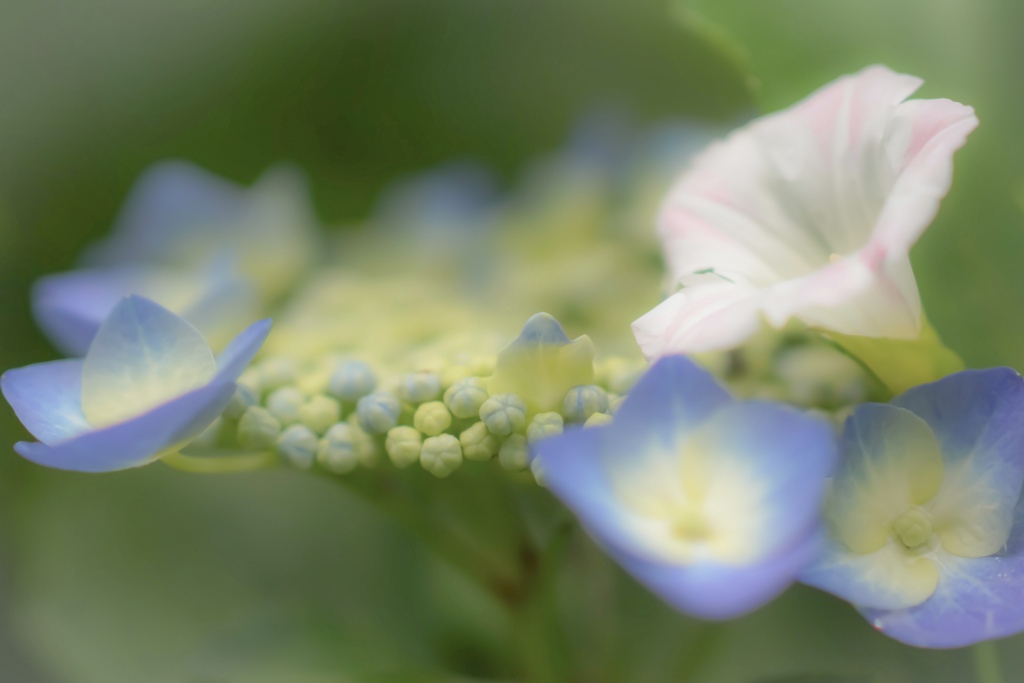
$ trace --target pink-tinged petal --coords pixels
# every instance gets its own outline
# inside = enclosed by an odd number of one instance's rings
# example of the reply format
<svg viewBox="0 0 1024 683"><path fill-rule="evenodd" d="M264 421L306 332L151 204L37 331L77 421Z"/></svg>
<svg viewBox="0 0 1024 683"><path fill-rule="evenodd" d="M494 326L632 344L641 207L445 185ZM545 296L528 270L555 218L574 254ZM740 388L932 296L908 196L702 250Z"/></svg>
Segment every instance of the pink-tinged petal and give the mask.
<svg viewBox="0 0 1024 683"><path fill-rule="evenodd" d="M808 325L851 335L862 334L865 329L874 330L874 336L901 339L915 339L920 335L921 309L917 287L907 259L874 267L858 254L837 261L808 276L783 283L773 288L765 300L765 316L775 327L782 327L790 318L797 318Z"/></svg>
<svg viewBox="0 0 1024 683"><path fill-rule="evenodd" d="M658 228L674 283L684 287L686 299L667 302L633 326L648 356L670 351L693 352L734 347L743 341L741 331L754 332L749 306L722 306L721 282L702 276L710 272L738 286L735 296L747 288L771 324L781 327L791 318L853 336L915 339L921 331L920 300L907 252L933 218L951 180L952 157L977 123L971 108L946 100L903 101L919 87L922 80L875 65L829 84L792 107L754 121L701 154L668 194L659 216Z"/></svg>
<svg viewBox="0 0 1024 683"><path fill-rule="evenodd" d="M632 327L639 346L648 360L672 353L694 353L738 346L757 331L761 323L758 307L760 294L752 288L724 283L679 292L671 296L654 309L632 323Z"/></svg>
<svg viewBox="0 0 1024 683"><path fill-rule="evenodd" d="M902 139L898 146L905 148L901 159L893 159L900 169L899 174L876 224L870 248L880 250L886 255L904 255L917 240L937 214L940 201L948 191L952 182L954 153L964 145L968 136L979 124L973 108L946 99L909 101L900 105L890 126L891 136Z"/></svg>

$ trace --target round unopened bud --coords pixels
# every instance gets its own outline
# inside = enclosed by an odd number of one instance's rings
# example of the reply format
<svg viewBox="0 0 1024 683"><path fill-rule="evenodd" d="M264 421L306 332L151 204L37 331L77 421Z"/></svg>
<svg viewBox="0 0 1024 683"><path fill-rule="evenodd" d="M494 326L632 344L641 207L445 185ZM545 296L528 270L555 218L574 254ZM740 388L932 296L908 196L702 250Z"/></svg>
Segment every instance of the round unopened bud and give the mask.
<svg viewBox="0 0 1024 683"><path fill-rule="evenodd" d="M240 445L249 449L264 449L272 447L281 431L281 423L265 409L259 406L250 406L243 414L239 421L237 434Z"/></svg>
<svg viewBox="0 0 1024 683"><path fill-rule="evenodd" d="M445 404L439 401L432 401L421 405L417 408L413 417L413 424L416 429L428 436L435 436L445 431L452 423L452 416Z"/></svg>
<svg viewBox="0 0 1024 683"><path fill-rule="evenodd" d="M340 420L341 414L340 404L333 398L320 394L313 397L302 406L299 411L299 419L302 424L319 434L324 434L329 428Z"/></svg>
<svg viewBox="0 0 1024 683"><path fill-rule="evenodd" d="M363 397L358 400L356 413L359 424L368 434L383 434L396 425L401 411L400 401L392 394L383 392L376 392Z"/></svg>
<svg viewBox="0 0 1024 683"><path fill-rule="evenodd" d="M259 386L262 391L270 391L292 383L296 380L297 372L295 364L291 359L280 357L266 359L258 367Z"/></svg>
<svg viewBox="0 0 1024 683"><path fill-rule="evenodd" d="M516 471L522 470L528 465L529 459L528 443L525 437L519 434L512 434L506 438L501 447L498 455L500 464L506 469Z"/></svg>
<svg viewBox="0 0 1024 683"><path fill-rule="evenodd" d="M596 385L582 385L571 388L566 394L562 403L562 414L568 420L574 422L584 422L593 414L597 412L607 412L609 406L607 394L604 389Z"/></svg>
<svg viewBox="0 0 1024 683"><path fill-rule="evenodd" d="M356 455L361 465L365 467L374 467L380 454L380 450L376 440L362 428L356 414L353 414L349 419L348 423L352 429L353 437L356 450Z"/></svg>
<svg viewBox="0 0 1024 683"><path fill-rule="evenodd" d="M465 458L476 461L485 461L491 459L498 451L500 444L500 439L489 431L484 423L478 422L472 425L461 433L459 439Z"/></svg>
<svg viewBox="0 0 1024 683"><path fill-rule="evenodd" d="M337 474L345 474L354 470L359 465L359 459L357 455L355 432L351 425L344 423L338 423L329 428L319 443L316 456L319 464L326 469Z"/></svg>
<svg viewBox="0 0 1024 683"><path fill-rule="evenodd" d="M385 449L389 457L395 466L401 468L407 467L419 460L423 443L421 433L412 427L406 426L397 426L388 431L385 443Z"/></svg>
<svg viewBox="0 0 1024 683"><path fill-rule="evenodd" d="M481 406L479 413L480 419L492 433L499 435L507 435L524 429L526 422L526 406L523 400L515 394L498 394L487 399Z"/></svg>
<svg viewBox="0 0 1024 683"><path fill-rule="evenodd" d="M248 407L259 404L259 395L257 391L248 385L240 383L236 383L236 390L223 413L224 417L234 420L240 419L242 415Z"/></svg>
<svg viewBox="0 0 1024 683"><path fill-rule="evenodd" d="M328 392L343 401L354 402L374 391L377 385L377 380L370 366L361 360L346 360L338 363L328 379Z"/></svg>
<svg viewBox="0 0 1024 683"><path fill-rule="evenodd" d="M531 421L527 429L527 440L531 444L546 437L557 435L562 433L564 429L564 420L561 414L554 412L547 412L536 414Z"/></svg>
<svg viewBox="0 0 1024 683"><path fill-rule="evenodd" d="M301 408L306 403L306 397L298 388L291 386L286 386L273 391L266 399L266 409L283 425L290 425L299 421Z"/></svg>
<svg viewBox="0 0 1024 683"><path fill-rule="evenodd" d="M583 426L587 428L608 424L612 422L612 416L606 413L596 412L589 416Z"/></svg>
<svg viewBox="0 0 1024 683"><path fill-rule="evenodd" d="M400 398L405 401L416 404L434 400L439 396L441 385L440 377L434 373L426 372L417 372L406 375L398 385L398 393Z"/></svg>
<svg viewBox="0 0 1024 683"><path fill-rule="evenodd" d="M444 402L455 417L462 419L478 416L481 407L488 397L485 381L477 377L465 377L455 382L445 391Z"/></svg>
<svg viewBox="0 0 1024 683"><path fill-rule="evenodd" d="M277 451L295 466L301 469L307 469L311 467L317 454L319 443L317 435L311 430L303 425L296 424L288 427L278 436L276 444Z"/></svg>
<svg viewBox="0 0 1024 683"><path fill-rule="evenodd" d="M447 477L461 465L463 456L459 439L449 434L443 434L426 439L423 443L420 458L422 467L439 478Z"/></svg>

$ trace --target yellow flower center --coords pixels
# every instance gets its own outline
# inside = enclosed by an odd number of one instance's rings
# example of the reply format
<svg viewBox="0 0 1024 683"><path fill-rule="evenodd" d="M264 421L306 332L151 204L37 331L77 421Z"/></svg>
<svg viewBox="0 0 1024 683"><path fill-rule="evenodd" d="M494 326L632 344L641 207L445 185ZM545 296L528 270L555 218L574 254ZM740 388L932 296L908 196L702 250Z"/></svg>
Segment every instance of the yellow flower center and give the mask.
<svg viewBox="0 0 1024 683"><path fill-rule="evenodd" d="M915 507L899 515L892 523L892 529L907 550L917 550L926 547L932 538L933 530L930 515L923 509Z"/></svg>

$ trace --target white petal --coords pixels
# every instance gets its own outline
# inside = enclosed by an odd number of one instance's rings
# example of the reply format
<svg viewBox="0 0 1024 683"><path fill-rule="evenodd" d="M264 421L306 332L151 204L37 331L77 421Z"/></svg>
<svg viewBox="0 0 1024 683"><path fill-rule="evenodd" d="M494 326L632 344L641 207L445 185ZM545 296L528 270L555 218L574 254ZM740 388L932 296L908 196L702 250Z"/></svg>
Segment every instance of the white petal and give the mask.
<svg viewBox="0 0 1024 683"><path fill-rule="evenodd" d="M734 285L764 293L756 302L772 325L781 326L792 318L848 335L909 339L919 336L922 322L919 296L907 252L933 218L950 184L953 154L977 123L971 108L946 100L903 101L919 87L921 80L876 66L833 82L792 107L753 122L703 153L671 190L660 212L658 227L674 283L684 287L687 299L664 305L633 325L639 342L649 356L668 351L695 352L736 347L752 331L750 306L723 306L717 292L699 306L705 286L721 290L721 284L703 276L710 273ZM709 316L708 305L722 313ZM670 321L669 314L686 320Z"/></svg>
<svg viewBox="0 0 1024 683"><path fill-rule="evenodd" d="M757 331L761 324L758 308L760 294L751 288L724 283L710 286L683 290L673 295L632 324L637 341L646 357L652 359L671 353L694 353L738 346Z"/></svg>

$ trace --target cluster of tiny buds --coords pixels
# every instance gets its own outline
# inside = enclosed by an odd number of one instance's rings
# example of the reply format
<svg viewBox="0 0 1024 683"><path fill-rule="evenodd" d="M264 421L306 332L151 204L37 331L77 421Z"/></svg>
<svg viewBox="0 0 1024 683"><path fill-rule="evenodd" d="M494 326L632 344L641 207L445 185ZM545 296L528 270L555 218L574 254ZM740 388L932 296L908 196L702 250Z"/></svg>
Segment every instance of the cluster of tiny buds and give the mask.
<svg viewBox="0 0 1024 683"><path fill-rule="evenodd" d="M316 466L337 474L346 474L361 466L374 467L386 456L392 465L401 469L416 464L438 477L447 477L466 461L486 461L496 458L502 467L515 472L530 469L529 444L571 428L609 423L623 398L610 387L628 391L629 381L614 360L604 363L605 372L597 375L604 383L572 387L565 393L559 411L531 412L522 398L513 393L489 394L487 378L471 374L468 368L449 368L442 372L413 372L384 382L367 363L357 359L334 358L308 370L287 358L270 358L254 366L239 380L237 391L218 424L220 445L248 450L275 450L285 461L302 470ZM539 481L543 475L534 468L533 474ZM628 366L635 376L635 365Z"/></svg>

